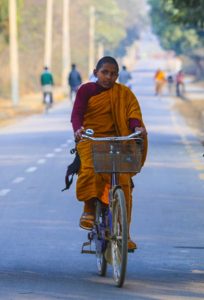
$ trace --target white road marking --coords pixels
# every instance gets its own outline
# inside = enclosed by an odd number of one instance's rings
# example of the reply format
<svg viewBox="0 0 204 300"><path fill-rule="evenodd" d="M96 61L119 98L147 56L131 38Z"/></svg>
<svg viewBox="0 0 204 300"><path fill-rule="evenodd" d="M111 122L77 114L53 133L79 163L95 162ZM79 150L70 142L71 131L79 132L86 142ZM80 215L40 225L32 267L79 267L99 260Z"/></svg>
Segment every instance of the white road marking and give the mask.
<svg viewBox="0 0 204 300"><path fill-rule="evenodd" d="M26 179L23 177L18 177L16 178L11 182L16 184L19 183L20 183Z"/></svg>
<svg viewBox="0 0 204 300"><path fill-rule="evenodd" d="M181 253L189 253L189 250L180 250Z"/></svg>
<svg viewBox="0 0 204 300"><path fill-rule="evenodd" d="M37 169L37 167L31 167L25 170L27 171L24 172L28 173L31 173L36 171Z"/></svg>
<svg viewBox="0 0 204 300"><path fill-rule="evenodd" d="M55 148L54 151L55 152L57 153L62 152L62 149L60 148Z"/></svg>
<svg viewBox="0 0 204 300"><path fill-rule="evenodd" d="M192 273L199 274L204 274L204 270L192 270Z"/></svg>
<svg viewBox="0 0 204 300"><path fill-rule="evenodd" d="M50 158L54 157L56 155L53 153L49 153L45 155L45 157Z"/></svg>
<svg viewBox="0 0 204 300"><path fill-rule="evenodd" d="M0 196L2 197L7 195L11 190L9 189L3 189L1 190L0 191Z"/></svg>
<svg viewBox="0 0 204 300"><path fill-rule="evenodd" d="M37 162L37 164L44 164L46 161L46 159L39 159Z"/></svg>
<svg viewBox="0 0 204 300"><path fill-rule="evenodd" d="M60 147L65 148L67 147L67 144L64 143L63 145L62 143Z"/></svg>

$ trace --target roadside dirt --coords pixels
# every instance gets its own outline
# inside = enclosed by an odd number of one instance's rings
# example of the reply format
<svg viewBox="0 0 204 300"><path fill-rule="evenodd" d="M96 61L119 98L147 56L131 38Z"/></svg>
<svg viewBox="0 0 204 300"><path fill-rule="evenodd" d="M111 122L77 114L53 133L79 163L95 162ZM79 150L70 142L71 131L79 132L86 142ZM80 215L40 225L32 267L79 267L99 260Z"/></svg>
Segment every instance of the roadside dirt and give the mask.
<svg viewBox="0 0 204 300"><path fill-rule="evenodd" d="M3 127L14 123L20 119L21 119L30 115L43 113L45 108L42 102L42 95L40 94L30 94L20 98L19 105L15 107L14 107L10 99L0 99L0 127ZM54 104L58 103L64 100L65 96L63 95L62 91L56 91L54 94Z"/></svg>
<svg viewBox="0 0 204 300"><path fill-rule="evenodd" d="M177 98L177 99L174 106L175 110L179 112L185 119L186 123L191 127L196 130L196 132L201 140L201 141L204 146L204 83L202 83L198 85L194 84L193 87L197 87L198 86L199 90L199 94L195 92L191 93L187 93L186 98L187 99L183 99ZM203 88L203 93L202 91Z"/></svg>
<svg viewBox="0 0 204 300"><path fill-rule="evenodd" d="M187 124L197 130L199 134L204 136L204 98L202 102L202 100L193 100L195 101L187 100L178 100L175 105L175 109L184 117Z"/></svg>

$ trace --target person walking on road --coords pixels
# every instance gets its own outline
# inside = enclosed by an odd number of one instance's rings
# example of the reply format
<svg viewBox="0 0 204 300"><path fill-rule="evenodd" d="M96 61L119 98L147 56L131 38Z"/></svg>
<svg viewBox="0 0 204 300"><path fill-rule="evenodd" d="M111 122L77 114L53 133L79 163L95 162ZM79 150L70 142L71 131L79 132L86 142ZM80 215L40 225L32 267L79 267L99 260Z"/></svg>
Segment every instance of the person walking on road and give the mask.
<svg viewBox="0 0 204 300"><path fill-rule="evenodd" d="M70 98L73 103L74 101L74 99L76 95L76 93L78 89L82 82L82 79L80 74L76 67L76 64L72 64L72 68L68 76L68 82L70 89Z"/></svg>
<svg viewBox="0 0 204 300"><path fill-rule="evenodd" d="M84 84L78 89L71 116L71 120L75 138L77 145L77 151L80 158L81 164L77 180L76 192L78 200L84 202L84 209L80 219L80 227L89 230L93 227L95 215L95 203L96 199L101 200L106 206L108 203L108 195L107 195L110 178L110 174L98 174L94 173L93 162L92 164L90 145L89 141L80 142L81 136L84 130L90 128L95 132L94 137L115 136L121 136L130 134L135 131L141 131L144 138L144 144L143 163L145 162L147 150L147 135L139 104L136 97L129 88L122 84L116 83L119 71L118 63L113 57L105 56L99 60L93 73L98 80L95 82L89 82ZM120 183L125 193L127 212L128 226L130 229L132 205L132 175L129 173L120 175ZM129 232L128 248L132 250L137 248L136 244L131 240Z"/></svg>
<svg viewBox="0 0 204 300"><path fill-rule="evenodd" d="M177 73L176 78L176 93L177 97L183 97L184 95L185 90L184 81L184 74L182 70L181 70Z"/></svg>
<svg viewBox="0 0 204 300"><path fill-rule="evenodd" d="M165 84L166 82L166 76L164 72L165 71L163 71L159 69L158 69L155 74L154 78L155 82L155 95L161 95Z"/></svg>
<svg viewBox="0 0 204 300"><path fill-rule="evenodd" d="M174 80L174 78L172 74L171 73L167 76L167 80L168 86L169 95L173 95Z"/></svg>
<svg viewBox="0 0 204 300"><path fill-rule="evenodd" d="M43 102L45 105L48 101L51 106L53 103L53 89L54 81L53 76L51 72L47 66L45 66L43 72L41 74L40 79L43 95Z"/></svg>
<svg viewBox="0 0 204 300"><path fill-rule="evenodd" d="M124 66L123 64L122 69L119 73L119 75L118 79L119 83L123 84L129 87L130 89L131 87L131 85L129 81L133 78L132 77L130 73L127 69L125 65Z"/></svg>

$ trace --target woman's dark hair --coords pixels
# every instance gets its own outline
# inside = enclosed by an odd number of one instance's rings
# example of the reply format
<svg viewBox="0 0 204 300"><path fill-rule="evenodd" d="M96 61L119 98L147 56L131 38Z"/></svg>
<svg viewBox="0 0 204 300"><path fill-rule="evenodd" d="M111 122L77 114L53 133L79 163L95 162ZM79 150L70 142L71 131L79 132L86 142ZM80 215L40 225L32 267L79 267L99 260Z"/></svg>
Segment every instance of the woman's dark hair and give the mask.
<svg viewBox="0 0 204 300"><path fill-rule="evenodd" d="M105 56L101 58L98 62L96 66L96 71L98 71L103 65L103 64L107 63L114 64L116 66L117 70L118 73L119 71L119 67L117 62L113 57L109 56Z"/></svg>

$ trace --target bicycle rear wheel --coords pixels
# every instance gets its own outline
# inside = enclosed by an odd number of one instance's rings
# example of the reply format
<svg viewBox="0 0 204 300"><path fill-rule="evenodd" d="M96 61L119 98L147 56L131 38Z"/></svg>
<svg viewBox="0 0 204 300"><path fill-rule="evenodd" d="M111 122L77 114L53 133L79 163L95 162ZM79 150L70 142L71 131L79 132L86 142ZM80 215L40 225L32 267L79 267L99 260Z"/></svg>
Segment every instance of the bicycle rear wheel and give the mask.
<svg viewBox="0 0 204 300"><path fill-rule="evenodd" d="M101 276L105 276L106 274L107 266L107 262L105 258L105 246L106 240L105 242L104 220L104 216L101 202L99 201L97 201L96 206L96 229L97 235L95 240L96 252L96 257L98 273Z"/></svg>
<svg viewBox="0 0 204 300"><path fill-rule="evenodd" d="M113 273L113 277L115 282L118 287L122 287L125 279L126 269L127 264L128 246L128 232L127 221L126 206L124 192L119 188L115 190L112 211L112 234L111 247L112 257Z"/></svg>

